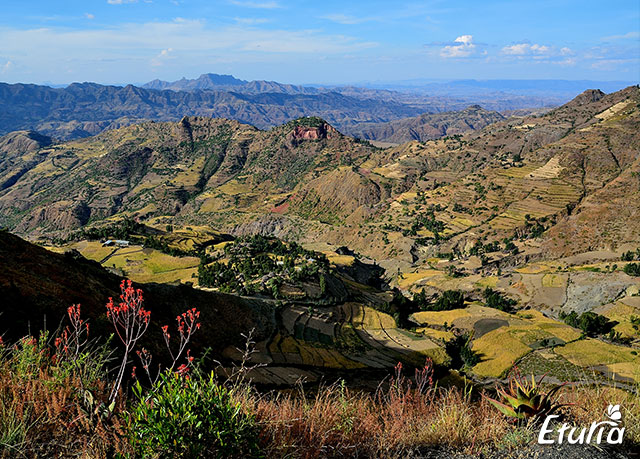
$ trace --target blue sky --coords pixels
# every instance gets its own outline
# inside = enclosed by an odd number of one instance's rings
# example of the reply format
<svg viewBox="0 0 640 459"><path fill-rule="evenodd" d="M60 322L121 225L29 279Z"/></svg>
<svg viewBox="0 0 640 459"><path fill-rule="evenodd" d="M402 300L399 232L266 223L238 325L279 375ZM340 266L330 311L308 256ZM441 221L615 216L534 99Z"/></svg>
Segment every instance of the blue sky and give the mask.
<svg viewBox="0 0 640 459"><path fill-rule="evenodd" d="M102 83L139 83L158 78L172 81L183 76L194 78L206 72L230 74L243 79L264 79L290 83L348 83L368 81L398 81L412 79L583 79L640 81L640 1L575 1L571 0L513 1L384 1L186 0L22 0L3 1L0 19L0 82L67 83L74 81L94 81Z"/></svg>

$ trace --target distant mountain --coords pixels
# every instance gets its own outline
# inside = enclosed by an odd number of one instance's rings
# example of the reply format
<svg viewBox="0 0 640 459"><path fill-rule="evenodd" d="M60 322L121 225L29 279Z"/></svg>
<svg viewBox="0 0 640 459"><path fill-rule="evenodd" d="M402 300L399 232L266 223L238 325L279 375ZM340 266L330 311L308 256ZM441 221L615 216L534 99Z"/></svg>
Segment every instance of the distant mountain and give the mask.
<svg viewBox="0 0 640 459"><path fill-rule="evenodd" d="M389 89L422 93L427 93L432 95L467 96L473 95L479 97L491 94L514 94L545 97L549 99L563 99L567 101L579 93L591 88L599 88L607 93L614 92L637 83L633 81L612 81L539 79L521 80L505 79L477 80L473 79L447 80L415 79L395 82L373 83L363 83L362 86L377 89Z"/></svg>
<svg viewBox="0 0 640 459"><path fill-rule="evenodd" d="M389 142L394 143L402 143L414 140L424 141L452 135L461 134L466 132L483 128L492 123L506 119L499 112L486 110L476 104L460 111L448 112L433 114L423 114L418 117L409 118L383 123L362 123L350 129L349 133L363 139Z"/></svg>
<svg viewBox="0 0 640 459"><path fill-rule="evenodd" d="M184 90L213 89L220 89L220 87L241 86L247 83L247 81L237 79L230 75L222 75L210 73L206 74L202 74L198 79L189 79L183 78L173 82L169 82L156 79L141 86L146 89L165 90L163 89Z"/></svg>
<svg viewBox="0 0 640 459"><path fill-rule="evenodd" d="M316 94L329 91L311 87L277 83L278 82L260 80L256 81L248 81L237 79L230 75L222 75L211 73L201 75L196 79L189 79L183 78L177 81L169 82L158 80L154 80L141 86L146 89L182 91L216 90L217 91L233 91L245 94L274 93L278 93L294 95L301 94Z"/></svg>
<svg viewBox="0 0 640 459"><path fill-rule="evenodd" d="M74 83L65 88L53 88L28 84L0 84L0 135L13 131L31 129L63 140L84 137L145 120L176 121L185 116L205 116L232 119L251 124L260 128L269 128L303 116L320 116L339 128L364 121L386 121L416 115L424 111L426 102L419 106L386 99L362 98L331 92L316 94L289 94L282 92L261 92L253 94L235 92L206 90L182 91L146 89L130 85L124 87L99 85L94 83Z"/></svg>

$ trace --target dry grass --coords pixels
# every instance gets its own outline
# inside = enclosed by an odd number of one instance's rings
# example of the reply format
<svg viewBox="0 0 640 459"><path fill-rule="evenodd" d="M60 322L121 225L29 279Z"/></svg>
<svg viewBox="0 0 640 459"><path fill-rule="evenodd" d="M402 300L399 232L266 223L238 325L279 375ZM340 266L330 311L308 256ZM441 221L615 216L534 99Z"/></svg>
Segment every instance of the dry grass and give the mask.
<svg viewBox="0 0 640 459"><path fill-rule="evenodd" d="M254 389L233 391L240 408L254 416L263 457L311 458L324 457L415 457L432 448L443 448L475 455L494 450L516 450L534 441L537 426L516 425L498 412L479 391L469 388L437 387L429 362L423 371L417 371L412 378L404 377L399 364L394 376L374 393L352 391L343 383L319 387L310 395L301 386L298 391L261 393ZM82 387L88 388L98 401L108 399L104 379L91 379L79 369L65 373L49 357L44 346L39 344L19 352L3 352L0 361L0 457L84 457L99 458L131 453L125 419L128 402L123 396L111 417L100 415L82 398ZM621 390L602 386L576 386L562 390L564 420L576 426L584 426L602 418L609 404L620 404L626 429L625 437L628 448L640 444L640 396Z"/></svg>
<svg viewBox="0 0 640 459"><path fill-rule="evenodd" d="M70 370L54 364L49 356L48 349L41 338L40 343L34 339L20 341L11 351L1 348L0 367L0 458L36 457L90 457L95 458L112 457L114 453L127 453L128 446L124 437L124 423L120 417L114 416L110 418L96 413L95 408L108 397L108 390L104 381L88 378L85 370ZM89 403L82 393L90 393L95 403ZM114 409L120 413L124 408L122 400Z"/></svg>
<svg viewBox="0 0 640 459"><path fill-rule="evenodd" d="M424 382L413 383L403 376L391 380L390 389L373 394L353 392L340 385L321 388L313 398L305 397L304 393L261 397L245 400L249 409L255 412L261 429L262 444L267 457L292 457L297 458L332 457L406 457L426 448L449 447L470 452L494 446L514 427L482 398L472 402L470 393L455 388L441 389Z"/></svg>

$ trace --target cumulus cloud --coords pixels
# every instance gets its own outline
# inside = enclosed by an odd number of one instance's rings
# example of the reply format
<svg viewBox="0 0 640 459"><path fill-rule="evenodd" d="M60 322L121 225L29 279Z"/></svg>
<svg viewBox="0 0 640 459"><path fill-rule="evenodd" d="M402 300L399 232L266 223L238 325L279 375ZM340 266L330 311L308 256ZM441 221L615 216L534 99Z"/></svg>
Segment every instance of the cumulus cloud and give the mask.
<svg viewBox="0 0 640 459"><path fill-rule="evenodd" d="M470 56L476 52L476 46L473 42L473 35L463 35L456 38L453 44L443 47L440 52L441 57L448 58L461 58Z"/></svg>
<svg viewBox="0 0 640 459"><path fill-rule="evenodd" d="M522 56L529 55L538 55L547 54L551 51L550 47L544 45L525 43L519 43L512 45L506 46L502 48L502 53L508 55ZM569 48L563 48L565 49L570 51Z"/></svg>
<svg viewBox="0 0 640 459"><path fill-rule="evenodd" d="M161 51L151 62L152 66L157 67L163 65L163 61L171 57L171 53L173 52L173 48L168 48L161 50Z"/></svg>

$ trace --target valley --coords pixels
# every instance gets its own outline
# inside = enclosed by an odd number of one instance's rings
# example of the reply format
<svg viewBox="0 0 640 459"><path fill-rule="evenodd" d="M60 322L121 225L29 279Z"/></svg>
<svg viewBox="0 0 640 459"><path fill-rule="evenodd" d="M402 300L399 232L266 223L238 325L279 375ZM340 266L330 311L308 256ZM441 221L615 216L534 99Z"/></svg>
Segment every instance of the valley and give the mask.
<svg viewBox="0 0 640 459"><path fill-rule="evenodd" d="M318 381L329 372L358 374L358 370L389 370L399 361L418 367L428 356L444 377L454 380L463 374L483 385L505 377L515 365L563 381L593 381L628 388L640 382L639 356L640 279L635 268L640 258L638 125L640 94L636 86L611 94L589 90L563 106L542 115L501 119L478 130L431 140L417 140L384 149L344 135L323 118L304 117L266 131L234 121L188 116L177 122L146 122L63 143L24 130L1 138L0 222L6 229L63 256L67 252L97 262L108 276L125 277L141 284L192 290L194 296L225 295L262 305L268 327L256 342L256 381L281 387L299 380ZM232 342L214 351L229 365L239 358ZM107 239L128 241L126 246L104 246ZM249 330L242 326L228 332L237 336Z"/></svg>

